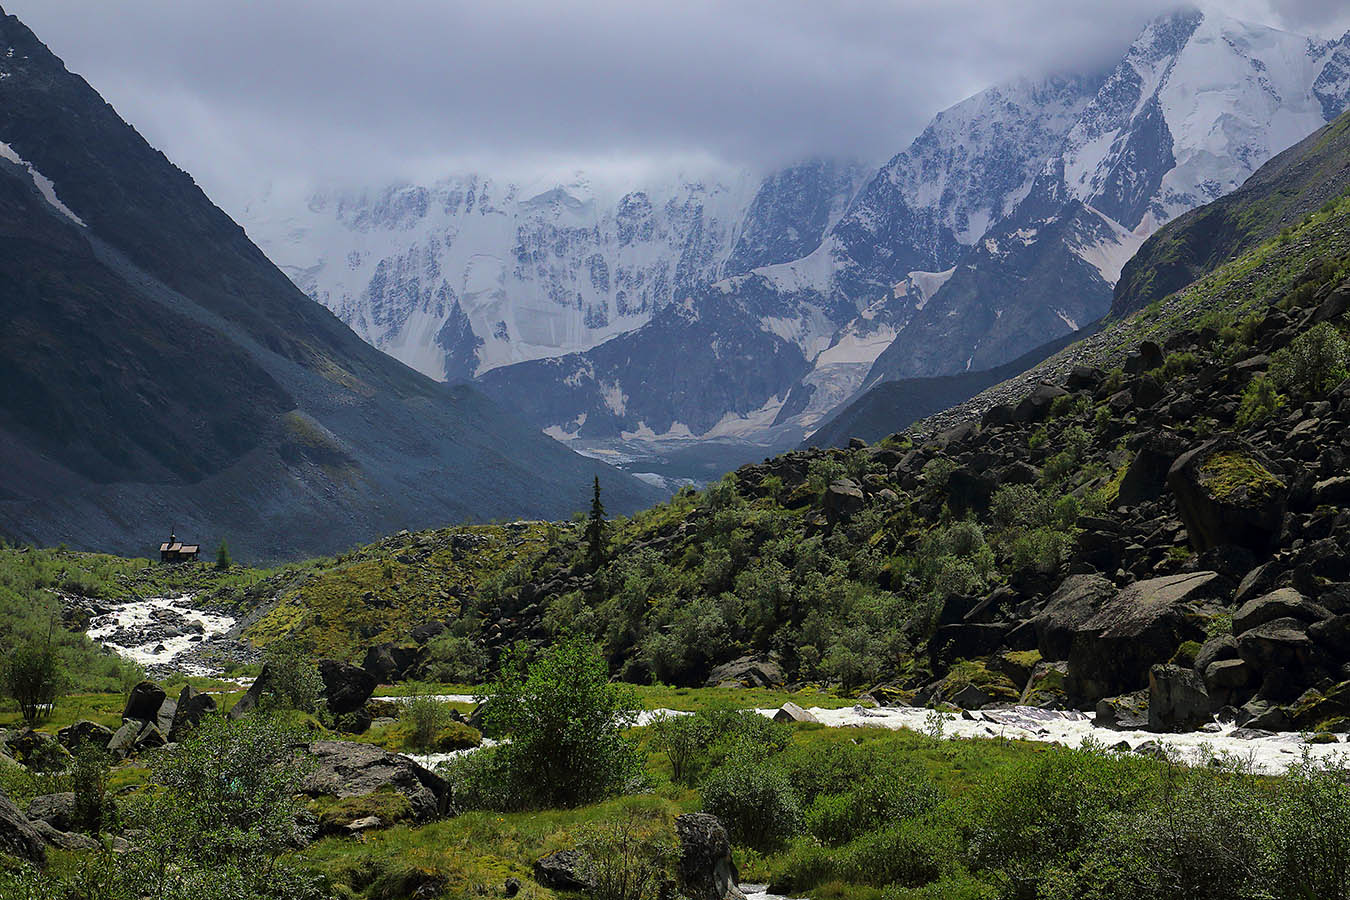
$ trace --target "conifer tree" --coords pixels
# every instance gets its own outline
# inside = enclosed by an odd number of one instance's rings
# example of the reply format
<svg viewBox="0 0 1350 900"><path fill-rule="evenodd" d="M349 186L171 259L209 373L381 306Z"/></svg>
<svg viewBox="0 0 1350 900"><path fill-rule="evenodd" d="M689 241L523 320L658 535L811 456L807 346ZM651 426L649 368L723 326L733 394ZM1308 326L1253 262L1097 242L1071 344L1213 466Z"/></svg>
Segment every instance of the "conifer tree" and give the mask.
<svg viewBox="0 0 1350 900"><path fill-rule="evenodd" d="M594 480L593 497L586 532L588 547L588 557L593 568L598 568L604 561L604 548L603 544L605 521L605 511L602 501L599 480L597 475Z"/></svg>

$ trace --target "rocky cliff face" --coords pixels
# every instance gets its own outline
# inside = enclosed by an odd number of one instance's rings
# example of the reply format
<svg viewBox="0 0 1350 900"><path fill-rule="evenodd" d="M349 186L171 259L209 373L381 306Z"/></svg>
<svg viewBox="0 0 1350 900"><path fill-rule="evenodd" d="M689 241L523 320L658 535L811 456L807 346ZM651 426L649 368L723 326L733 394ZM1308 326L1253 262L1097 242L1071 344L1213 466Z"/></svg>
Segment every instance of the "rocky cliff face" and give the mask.
<svg viewBox="0 0 1350 900"><path fill-rule="evenodd" d="M207 544L226 537L242 556L267 559L331 551L384 531L466 517L563 515L580 506L593 475L609 479L616 504L632 508L658 496L640 483L573 455L469 389L439 385L369 347L329 312L306 298L193 182L148 144L13 16L0 21L0 300L8 321L0 340L0 440L6 465L0 475L0 530L7 538L143 554L169 524Z"/></svg>

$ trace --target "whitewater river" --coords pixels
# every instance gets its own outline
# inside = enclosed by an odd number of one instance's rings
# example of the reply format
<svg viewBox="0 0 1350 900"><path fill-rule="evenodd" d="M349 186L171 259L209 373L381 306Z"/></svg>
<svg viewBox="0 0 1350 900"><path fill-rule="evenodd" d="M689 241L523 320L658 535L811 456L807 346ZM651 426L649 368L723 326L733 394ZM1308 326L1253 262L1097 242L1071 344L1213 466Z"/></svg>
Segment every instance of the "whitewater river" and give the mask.
<svg viewBox="0 0 1350 900"><path fill-rule="evenodd" d="M236 620L230 616L202 611L191 607L192 595L186 594L181 596L152 598L115 605L109 612L92 618L87 634L92 640L148 668L173 667L191 675L209 675L214 673L204 666L182 661L176 663L180 657L233 627Z"/></svg>
<svg viewBox="0 0 1350 900"><path fill-rule="evenodd" d="M950 738L1002 738L1052 743L1076 748L1089 740L1112 748L1124 742L1132 750L1150 741L1177 751L1183 761L1202 766L1218 755L1232 756L1249 763L1256 772L1281 773L1305 751L1315 759L1347 754L1343 744L1310 744L1298 733L1258 733L1215 722L1198 731L1180 734L1157 734L1146 731L1125 731L1096 726L1091 714L1074 711L1053 711L1027 707L956 714L909 707L878 708L855 706L841 709L812 708L808 711L827 727L906 728ZM122 604L91 621L90 638L147 667L173 667L194 675L213 674L184 656L198 646L226 632L236 623L232 617L191 608L191 595L148 599ZM459 752L416 756L418 761L429 767L463 754ZM686 714L672 710L644 710L638 724L647 724L656 716ZM443 701L473 703L473 695L449 694L437 696ZM758 709L758 713L772 717L776 709Z"/></svg>
<svg viewBox="0 0 1350 900"><path fill-rule="evenodd" d="M1175 734L1097 727L1091 714L1075 711L1058 711L1027 707L959 713L944 713L924 708L899 707L883 708L856 706L842 709L811 708L807 711L828 727L865 727L914 730L937 735L939 724L942 738L1003 738L1057 744L1076 748L1088 741L1114 748L1124 742L1132 750L1151 742L1175 751L1187 763L1203 765L1218 756L1234 757L1248 763L1254 771L1270 774L1282 773L1306 751L1315 759L1346 755L1350 748L1342 744L1308 744L1303 734L1291 732L1258 733L1215 722L1195 732ZM659 709L642 711L637 722L642 726L663 715L688 715L678 711ZM424 755L416 758L430 767L470 751ZM448 702L472 703L475 696L449 693L436 698ZM778 710L766 707L755 711L770 718Z"/></svg>

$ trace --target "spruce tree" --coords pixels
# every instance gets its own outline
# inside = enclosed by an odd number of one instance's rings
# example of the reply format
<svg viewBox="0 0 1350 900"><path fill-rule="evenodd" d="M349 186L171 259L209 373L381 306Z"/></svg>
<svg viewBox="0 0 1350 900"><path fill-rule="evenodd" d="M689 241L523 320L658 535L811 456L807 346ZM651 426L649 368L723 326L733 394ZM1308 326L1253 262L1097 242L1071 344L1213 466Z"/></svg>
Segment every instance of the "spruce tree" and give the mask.
<svg viewBox="0 0 1350 900"><path fill-rule="evenodd" d="M603 544L605 520L605 510L602 502L599 479L597 475L594 480L593 497L586 532L588 544L588 557L593 568L598 568L604 561L604 548Z"/></svg>
<svg viewBox="0 0 1350 900"><path fill-rule="evenodd" d="M226 570L232 565L232 561L226 541L222 540L218 549L216 563L217 570Z"/></svg>

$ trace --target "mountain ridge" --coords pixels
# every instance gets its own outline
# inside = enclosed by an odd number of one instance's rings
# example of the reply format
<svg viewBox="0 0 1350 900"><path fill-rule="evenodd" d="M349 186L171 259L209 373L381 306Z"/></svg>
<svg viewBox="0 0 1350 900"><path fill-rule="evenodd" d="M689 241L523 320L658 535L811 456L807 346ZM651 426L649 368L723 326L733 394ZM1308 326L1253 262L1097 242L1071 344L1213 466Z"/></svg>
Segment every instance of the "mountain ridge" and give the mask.
<svg viewBox="0 0 1350 900"><path fill-rule="evenodd" d="M492 404L476 390L439 385L375 350L302 294L188 176L150 146L82 79L72 74L17 18L0 18L0 156L0 265L7 275L0 298L9 316L0 356L8 389L0 400L0 439L7 465L0 477L0 527L10 539L143 552L172 525L206 543L227 538L243 558L266 559L340 548L391 528L497 516L564 515L583 506L589 481L600 475L616 508L635 509L660 493L602 464L578 457Z"/></svg>

